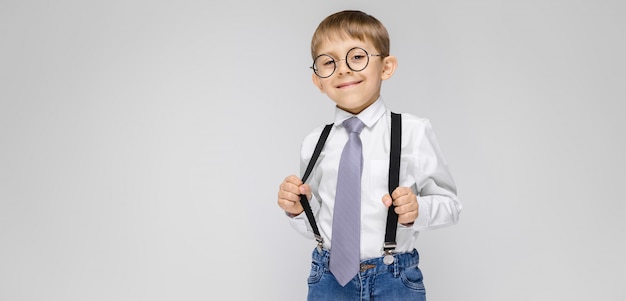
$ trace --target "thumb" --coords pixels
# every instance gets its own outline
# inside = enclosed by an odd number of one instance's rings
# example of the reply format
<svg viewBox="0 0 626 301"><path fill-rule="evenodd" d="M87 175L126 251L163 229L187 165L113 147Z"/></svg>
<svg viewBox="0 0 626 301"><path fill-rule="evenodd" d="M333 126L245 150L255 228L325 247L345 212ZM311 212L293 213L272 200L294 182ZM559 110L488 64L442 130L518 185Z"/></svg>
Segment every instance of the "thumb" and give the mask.
<svg viewBox="0 0 626 301"><path fill-rule="evenodd" d="M301 194L306 195L307 199L310 200L311 198L311 189L309 185L308 184L304 184L300 186L299 185L299 190Z"/></svg>
<svg viewBox="0 0 626 301"><path fill-rule="evenodd" d="M387 208L391 206L393 201L392 197L388 194L387 194L383 196L382 201L383 203Z"/></svg>

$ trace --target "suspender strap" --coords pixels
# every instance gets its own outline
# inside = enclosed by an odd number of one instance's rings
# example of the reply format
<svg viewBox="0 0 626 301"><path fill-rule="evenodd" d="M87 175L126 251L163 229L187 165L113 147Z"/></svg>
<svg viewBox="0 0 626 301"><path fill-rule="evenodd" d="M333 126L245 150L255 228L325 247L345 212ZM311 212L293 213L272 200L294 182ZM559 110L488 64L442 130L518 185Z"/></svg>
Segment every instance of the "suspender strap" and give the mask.
<svg viewBox="0 0 626 301"><path fill-rule="evenodd" d="M399 178L401 149L401 138L402 128L401 115L396 113L391 112L391 138L388 185L389 195L399 186ZM388 209L387 223L386 224L385 240L383 248L386 253L391 252L396 246L396 235L398 215L395 212L395 206L392 204Z"/></svg>
<svg viewBox="0 0 626 301"><path fill-rule="evenodd" d="M389 177L388 188L390 196L399 185L399 176L401 152L401 136L402 130L401 115L396 113L391 112L391 139L390 154ZM394 210L395 206L392 204L388 209L388 213L386 227L384 249L385 253L391 253L396 246L396 234L398 217ZM307 166L307 168L302 178L302 182L306 182L318 158L332 128L333 124L327 124L323 130L317 143L312 156ZM319 247L323 245L323 239L320 234L316 221L309 203L305 195L300 195L300 202L310 223Z"/></svg>
<svg viewBox="0 0 626 301"><path fill-rule="evenodd" d="M319 156L327 138L332 128L333 124L327 124L324 128L317 143L312 156L309 162L306 170L302 178L302 182L305 183L312 170ZM310 223L318 243L321 247L323 240L321 236L311 208L308 200L305 195L300 195L300 202L304 209L306 215Z"/></svg>

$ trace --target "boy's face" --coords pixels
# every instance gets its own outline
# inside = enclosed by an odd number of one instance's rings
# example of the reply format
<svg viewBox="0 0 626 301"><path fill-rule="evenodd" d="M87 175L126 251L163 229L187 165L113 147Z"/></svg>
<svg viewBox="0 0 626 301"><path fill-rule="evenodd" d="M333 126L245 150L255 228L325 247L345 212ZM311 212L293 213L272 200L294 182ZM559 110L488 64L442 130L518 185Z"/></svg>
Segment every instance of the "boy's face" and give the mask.
<svg viewBox="0 0 626 301"><path fill-rule="evenodd" d="M353 114L358 114L377 100L380 95L382 81L391 77L397 65L396 59L392 56L388 56L384 58L377 56L373 56L369 57L369 62L366 68L360 71L354 71L349 68L345 60L347 51L355 47L359 47L367 51L368 54L378 54L372 43L366 42L351 38L335 38L322 43L317 54L326 54L335 59L336 68L333 74L329 77L325 78L321 78L314 73L312 74L313 83L324 93L336 103L338 107Z"/></svg>

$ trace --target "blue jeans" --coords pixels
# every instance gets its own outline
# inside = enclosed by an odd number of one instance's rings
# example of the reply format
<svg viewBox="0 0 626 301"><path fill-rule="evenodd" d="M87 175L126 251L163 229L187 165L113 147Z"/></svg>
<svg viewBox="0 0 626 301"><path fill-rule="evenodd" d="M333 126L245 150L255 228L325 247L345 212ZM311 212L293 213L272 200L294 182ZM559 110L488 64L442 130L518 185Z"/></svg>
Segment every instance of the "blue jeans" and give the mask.
<svg viewBox="0 0 626 301"><path fill-rule="evenodd" d="M319 251L315 249L312 255L312 261L310 275L308 279L308 301L316 301L367 300L400 301L402 300L421 301L426 300L422 273L418 267L419 257L417 250L405 253L394 254L394 262L389 265L384 265L382 257L361 261L361 270L345 287L340 286L336 279L329 269L329 251L325 250Z"/></svg>

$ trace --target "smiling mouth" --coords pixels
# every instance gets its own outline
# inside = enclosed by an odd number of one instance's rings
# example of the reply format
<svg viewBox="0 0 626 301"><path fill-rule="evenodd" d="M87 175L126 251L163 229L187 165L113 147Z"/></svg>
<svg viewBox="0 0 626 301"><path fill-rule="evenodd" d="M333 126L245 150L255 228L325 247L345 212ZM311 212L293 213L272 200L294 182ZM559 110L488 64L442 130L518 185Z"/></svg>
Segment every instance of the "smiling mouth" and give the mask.
<svg viewBox="0 0 626 301"><path fill-rule="evenodd" d="M352 81L354 82L349 82L343 83L337 86L337 88L343 88L353 86L358 84L362 82L363 81Z"/></svg>

